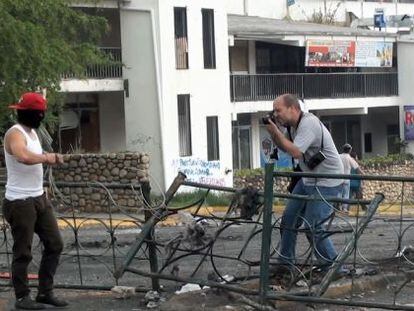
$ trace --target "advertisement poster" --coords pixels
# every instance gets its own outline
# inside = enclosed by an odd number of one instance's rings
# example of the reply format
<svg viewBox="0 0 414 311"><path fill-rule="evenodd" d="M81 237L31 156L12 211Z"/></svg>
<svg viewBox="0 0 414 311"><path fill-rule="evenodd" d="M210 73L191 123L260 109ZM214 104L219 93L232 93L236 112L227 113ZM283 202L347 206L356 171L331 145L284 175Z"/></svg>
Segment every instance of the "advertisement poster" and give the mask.
<svg viewBox="0 0 414 311"><path fill-rule="evenodd" d="M355 67L392 67L393 48L393 44L390 42L357 42L356 44Z"/></svg>
<svg viewBox="0 0 414 311"><path fill-rule="evenodd" d="M306 47L306 55L305 66L312 67L392 67L393 49L393 44L390 42L364 41L318 41L308 40Z"/></svg>
<svg viewBox="0 0 414 311"><path fill-rule="evenodd" d="M404 106L404 115L405 113L404 120L404 134L405 140L410 141L414 140L414 106Z"/></svg>
<svg viewBox="0 0 414 311"><path fill-rule="evenodd" d="M306 48L306 62L305 66L314 67L355 67L355 41L314 41L308 40Z"/></svg>
<svg viewBox="0 0 414 311"><path fill-rule="evenodd" d="M260 163L261 167L265 167L265 164L269 162L270 158L270 156L272 153L275 146L272 141L269 134L268 133L264 127L260 127ZM287 168L292 166L291 162L291 158L290 155L280 150L278 150L278 160L275 164L277 167L282 168Z"/></svg>

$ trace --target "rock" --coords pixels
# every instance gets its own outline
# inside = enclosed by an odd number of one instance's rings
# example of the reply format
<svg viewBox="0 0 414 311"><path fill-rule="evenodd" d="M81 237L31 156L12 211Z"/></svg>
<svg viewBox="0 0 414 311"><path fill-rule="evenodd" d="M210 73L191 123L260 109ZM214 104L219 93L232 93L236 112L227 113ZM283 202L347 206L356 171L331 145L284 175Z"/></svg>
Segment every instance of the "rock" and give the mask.
<svg viewBox="0 0 414 311"><path fill-rule="evenodd" d="M94 193L91 195L91 199L95 201L99 201L101 198L101 194L99 193Z"/></svg>
<svg viewBox="0 0 414 311"><path fill-rule="evenodd" d="M79 198L77 194L71 194L71 196L70 196L72 201L78 201Z"/></svg>
<svg viewBox="0 0 414 311"><path fill-rule="evenodd" d="M72 168L74 168L78 166L78 162L73 160L72 159L69 163L69 167Z"/></svg>
<svg viewBox="0 0 414 311"><path fill-rule="evenodd" d="M128 207L132 207L136 206L136 203L134 199L129 199L128 202Z"/></svg>
<svg viewBox="0 0 414 311"><path fill-rule="evenodd" d="M79 200L79 206L84 207L86 204L86 200L82 198L80 199Z"/></svg>
<svg viewBox="0 0 414 311"><path fill-rule="evenodd" d="M125 170L123 169L119 171L119 176L120 178L124 178L127 174L128 172Z"/></svg>
<svg viewBox="0 0 414 311"><path fill-rule="evenodd" d="M76 182L80 182L82 179L83 178L79 175L77 175L74 177L74 181Z"/></svg>
<svg viewBox="0 0 414 311"><path fill-rule="evenodd" d="M112 169L110 173L111 173L112 176L119 176L120 170L118 167L116 167Z"/></svg>
<svg viewBox="0 0 414 311"><path fill-rule="evenodd" d="M99 158L98 160L98 164L101 165L105 165L106 164L106 160L103 158Z"/></svg>
<svg viewBox="0 0 414 311"><path fill-rule="evenodd" d="M81 158L79 162L79 167L83 167L87 166L87 164L84 158Z"/></svg>
<svg viewBox="0 0 414 311"><path fill-rule="evenodd" d="M99 169L99 164L96 162L95 161L92 165L92 168L97 169Z"/></svg>
<svg viewBox="0 0 414 311"><path fill-rule="evenodd" d="M68 182L73 182L73 177L70 175L66 175L65 177L65 181Z"/></svg>
<svg viewBox="0 0 414 311"><path fill-rule="evenodd" d="M150 160L149 156L145 155L144 155L142 156L141 157L141 163L147 164L147 162L148 164Z"/></svg>
<svg viewBox="0 0 414 311"><path fill-rule="evenodd" d="M104 169L102 173L103 176L107 177L111 176L111 172L107 169Z"/></svg>

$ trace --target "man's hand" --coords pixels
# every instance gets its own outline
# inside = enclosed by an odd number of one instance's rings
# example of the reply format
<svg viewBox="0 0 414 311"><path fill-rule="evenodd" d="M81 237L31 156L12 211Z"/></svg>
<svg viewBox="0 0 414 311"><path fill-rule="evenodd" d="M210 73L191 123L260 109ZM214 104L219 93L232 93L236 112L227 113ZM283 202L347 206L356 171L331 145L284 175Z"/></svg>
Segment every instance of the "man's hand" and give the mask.
<svg viewBox="0 0 414 311"><path fill-rule="evenodd" d="M63 164L64 162L63 157L61 154L53 153L45 153L44 155L46 160L45 163L51 165L59 164Z"/></svg>
<svg viewBox="0 0 414 311"><path fill-rule="evenodd" d="M269 119L269 124L266 125L267 130L271 136L273 141L278 147L279 148L288 153L294 158L298 159L302 157L303 155L299 148L293 144L290 140L286 138L277 125Z"/></svg>

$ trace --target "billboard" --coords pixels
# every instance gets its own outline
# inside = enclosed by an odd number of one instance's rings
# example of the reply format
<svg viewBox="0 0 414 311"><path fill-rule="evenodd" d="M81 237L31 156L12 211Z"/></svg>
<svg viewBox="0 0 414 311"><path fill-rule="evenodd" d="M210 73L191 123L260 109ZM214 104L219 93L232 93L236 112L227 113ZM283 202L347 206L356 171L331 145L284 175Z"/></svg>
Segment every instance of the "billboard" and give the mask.
<svg viewBox="0 0 414 311"><path fill-rule="evenodd" d="M368 41L341 41L325 40L308 40L306 46L306 51L305 66L310 67L392 67L393 45L391 42Z"/></svg>
<svg viewBox="0 0 414 311"><path fill-rule="evenodd" d="M409 141L410 141L414 140L414 106L404 106L404 140Z"/></svg>
<svg viewBox="0 0 414 311"><path fill-rule="evenodd" d="M356 67L392 67L393 48L393 44L390 42L378 42L362 41L356 43L356 47L355 64Z"/></svg>
<svg viewBox="0 0 414 311"><path fill-rule="evenodd" d="M314 67L354 67L355 57L355 41L314 41L308 40L306 48L306 55L305 66Z"/></svg>

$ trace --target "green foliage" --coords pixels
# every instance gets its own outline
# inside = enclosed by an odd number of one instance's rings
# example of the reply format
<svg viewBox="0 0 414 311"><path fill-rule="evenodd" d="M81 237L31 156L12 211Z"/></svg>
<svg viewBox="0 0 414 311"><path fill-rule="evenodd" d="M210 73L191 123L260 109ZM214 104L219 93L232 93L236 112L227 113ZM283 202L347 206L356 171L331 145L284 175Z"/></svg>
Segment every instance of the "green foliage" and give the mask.
<svg viewBox="0 0 414 311"><path fill-rule="evenodd" d="M70 72L80 76L88 64L106 62L105 58L97 48L102 36L108 28L105 18L90 15L74 9L69 6L71 2L67 0L0 0L0 131L7 127L12 120L7 106L17 101L22 93L26 91L40 91L47 88L47 96L50 107L47 118L49 128L56 123L56 118L51 115L59 110L62 102L61 96L57 95L62 74Z"/></svg>
<svg viewBox="0 0 414 311"><path fill-rule="evenodd" d="M183 206L193 203L200 199L204 197L206 191L199 190L192 192L180 193L176 194L172 200L169 205L174 207ZM206 198L206 204L209 206L227 206L230 204L232 194L226 193L210 192Z"/></svg>
<svg viewBox="0 0 414 311"><path fill-rule="evenodd" d="M402 153L398 154L392 154L385 156L378 156L362 160L359 162L364 166L388 166L394 164L402 164L406 162L407 161L412 161L414 158L413 154L405 153Z"/></svg>
<svg viewBox="0 0 414 311"><path fill-rule="evenodd" d="M246 177L259 176L264 174L264 169L262 168L258 168L254 169L243 169L235 170L234 175L234 177Z"/></svg>

